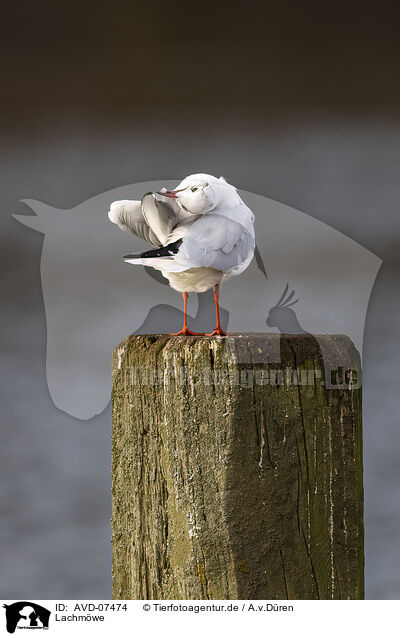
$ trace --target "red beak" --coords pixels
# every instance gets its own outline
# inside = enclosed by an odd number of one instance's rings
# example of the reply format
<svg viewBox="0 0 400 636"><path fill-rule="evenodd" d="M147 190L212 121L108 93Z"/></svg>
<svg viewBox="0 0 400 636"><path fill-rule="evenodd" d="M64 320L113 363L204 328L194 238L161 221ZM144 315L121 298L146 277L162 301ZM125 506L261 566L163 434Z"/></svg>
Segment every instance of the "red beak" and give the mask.
<svg viewBox="0 0 400 636"><path fill-rule="evenodd" d="M167 191L169 190L167 190L163 192L157 192L157 194L170 198L179 198L177 197L177 193L178 193L186 189L187 188L181 188L183 189L173 190Z"/></svg>
<svg viewBox="0 0 400 636"><path fill-rule="evenodd" d="M175 190L170 190L172 191L168 191L157 193L160 194L163 196L170 198L177 198L177 194L175 194L179 191Z"/></svg>

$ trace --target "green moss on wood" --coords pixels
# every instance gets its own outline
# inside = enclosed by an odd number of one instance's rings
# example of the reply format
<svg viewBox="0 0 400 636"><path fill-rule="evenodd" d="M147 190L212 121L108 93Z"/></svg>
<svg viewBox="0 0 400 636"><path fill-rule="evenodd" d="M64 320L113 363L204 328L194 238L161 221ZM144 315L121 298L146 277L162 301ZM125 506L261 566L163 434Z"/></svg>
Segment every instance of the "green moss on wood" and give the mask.
<svg viewBox="0 0 400 636"><path fill-rule="evenodd" d="M196 373L215 370L226 375L245 369L254 372L280 371L288 366L305 370L320 369L323 378L324 371L320 349L312 335L278 337L271 334L251 334L220 339L155 336L130 336L114 352L112 364L113 381L112 522L113 563L113 597L121 599L230 599L363 598L364 589L361 389L327 389L319 382L312 386L254 384L248 389L226 381L219 384L196 382ZM326 354L346 368L359 368L359 356L348 338L341 336L320 336ZM152 368L160 382L156 385L132 382L132 368ZM188 382L181 384L164 380L170 370L188 373ZM268 351L279 346L281 364L266 364Z"/></svg>

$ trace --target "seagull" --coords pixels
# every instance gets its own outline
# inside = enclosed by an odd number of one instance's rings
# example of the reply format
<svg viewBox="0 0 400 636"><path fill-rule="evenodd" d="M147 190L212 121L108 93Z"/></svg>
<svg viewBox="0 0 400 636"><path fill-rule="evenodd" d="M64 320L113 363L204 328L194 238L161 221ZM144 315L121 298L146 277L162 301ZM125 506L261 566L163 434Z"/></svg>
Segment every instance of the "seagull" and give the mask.
<svg viewBox="0 0 400 636"><path fill-rule="evenodd" d="M109 219L121 229L132 233L153 245L155 249L124 256L124 262L152 267L168 279L170 287L183 294L184 312L184 323L181 331L169 335L190 335L226 336L220 325L219 302L220 285L231 277L241 274L251 263L255 250L254 215L241 199L235 187L227 182L223 177L218 178L208 174L199 173L187 176L172 191L162 187L161 192L148 192L138 201L123 200L113 202L108 213ZM201 293L213 288L217 323L213 332L205 334L189 331L187 324L187 301L189 292Z"/></svg>

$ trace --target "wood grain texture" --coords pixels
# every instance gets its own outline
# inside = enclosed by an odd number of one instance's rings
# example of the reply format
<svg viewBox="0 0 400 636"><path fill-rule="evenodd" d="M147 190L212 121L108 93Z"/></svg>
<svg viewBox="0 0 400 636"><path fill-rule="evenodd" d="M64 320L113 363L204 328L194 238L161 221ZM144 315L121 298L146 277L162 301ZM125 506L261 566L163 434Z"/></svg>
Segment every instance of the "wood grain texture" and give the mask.
<svg viewBox="0 0 400 636"><path fill-rule="evenodd" d="M240 334L225 338L152 336L130 336L123 341L113 354L112 491L113 598L120 599L359 599L364 597L363 509L361 388L326 388L320 345L323 341L325 361L360 372L359 355L346 336L326 336L263 334ZM287 368L311 372L312 382L300 384L278 374ZM268 363L269 352L279 346L281 363ZM320 378L313 379L313 369L320 371ZM311 375L299 373L300 382Z"/></svg>

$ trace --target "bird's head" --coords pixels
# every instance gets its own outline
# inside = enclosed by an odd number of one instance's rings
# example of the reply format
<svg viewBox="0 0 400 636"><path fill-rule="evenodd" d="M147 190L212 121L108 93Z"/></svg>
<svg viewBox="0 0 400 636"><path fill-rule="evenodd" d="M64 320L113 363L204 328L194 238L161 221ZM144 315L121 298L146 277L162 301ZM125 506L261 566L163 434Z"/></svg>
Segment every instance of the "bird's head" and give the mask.
<svg viewBox="0 0 400 636"><path fill-rule="evenodd" d="M174 190L164 190L159 193L166 197L174 199L184 210L192 214L197 215L205 214L213 210L222 203L228 194L228 190L232 189L236 194L236 189L229 185L222 177L219 179L211 175L203 174L196 174L185 178Z"/></svg>

